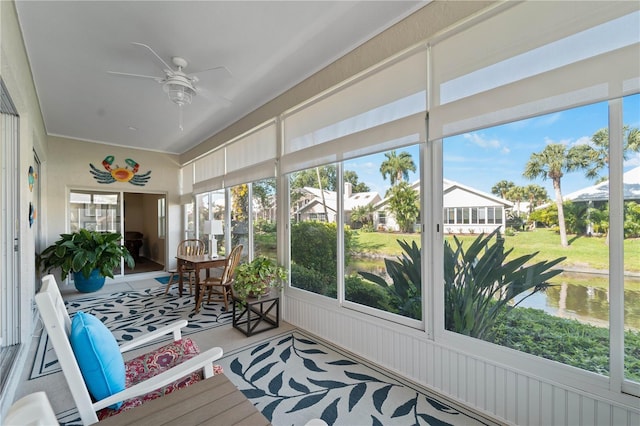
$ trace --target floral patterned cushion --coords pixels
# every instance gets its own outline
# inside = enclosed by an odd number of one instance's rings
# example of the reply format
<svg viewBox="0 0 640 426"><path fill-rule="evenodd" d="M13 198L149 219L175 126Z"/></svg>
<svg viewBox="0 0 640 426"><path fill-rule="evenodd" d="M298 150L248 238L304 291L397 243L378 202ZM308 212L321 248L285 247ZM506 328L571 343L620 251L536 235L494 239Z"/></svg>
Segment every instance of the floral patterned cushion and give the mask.
<svg viewBox="0 0 640 426"><path fill-rule="evenodd" d="M199 354L199 348L189 337L181 340L175 341L156 350L125 362L126 374L126 388L130 387L138 383L163 372ZM134 407L141 405L145 402L163 396L201 380L202 376L201 372L195 372L168 385L141 396L126 400L119 409L104 408L97 413L99 420L115 415ZM220 374L224 371L220 365L214 365L214 374Z"/></svg>

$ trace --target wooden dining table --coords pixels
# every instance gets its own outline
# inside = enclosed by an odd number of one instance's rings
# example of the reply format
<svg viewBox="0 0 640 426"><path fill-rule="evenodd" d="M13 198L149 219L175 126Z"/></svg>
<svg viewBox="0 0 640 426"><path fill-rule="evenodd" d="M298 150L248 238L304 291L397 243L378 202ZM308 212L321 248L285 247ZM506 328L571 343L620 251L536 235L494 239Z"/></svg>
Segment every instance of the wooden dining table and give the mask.
<svg viewBox="0 0 640 426"><path fill-rule="evenodd" d="M195 270L195 283L196 290L195 301L197 302L199 295L200 289L199 282L200 284L201 271L204 270L206 279L210 277L210 272L211 268L215 268L224 267L226 262L227 257L212 257L209 255L177 255L176 257L178 264L178 270L180 270L183 266L187 268ZM179 274L179 295L182 296L184 282L183 281L183 274Z"/></svg>

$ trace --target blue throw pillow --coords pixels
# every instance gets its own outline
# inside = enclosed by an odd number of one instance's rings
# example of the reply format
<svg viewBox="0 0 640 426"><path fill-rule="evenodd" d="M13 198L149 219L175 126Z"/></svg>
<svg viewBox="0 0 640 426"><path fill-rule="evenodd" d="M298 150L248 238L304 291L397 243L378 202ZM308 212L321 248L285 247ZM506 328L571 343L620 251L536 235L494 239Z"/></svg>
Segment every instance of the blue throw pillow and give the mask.
<svg viewBox="0 0 640 426"><path fill-rule="evenodd" d="M70 340L73 351L88 389L92 396L98 401L125 389L125 367L123 358L118 345L113 335L99 319L92 315L79 311L73 318L71 328ZM109 407L115 409L121 408L122 401Z"/></svg>

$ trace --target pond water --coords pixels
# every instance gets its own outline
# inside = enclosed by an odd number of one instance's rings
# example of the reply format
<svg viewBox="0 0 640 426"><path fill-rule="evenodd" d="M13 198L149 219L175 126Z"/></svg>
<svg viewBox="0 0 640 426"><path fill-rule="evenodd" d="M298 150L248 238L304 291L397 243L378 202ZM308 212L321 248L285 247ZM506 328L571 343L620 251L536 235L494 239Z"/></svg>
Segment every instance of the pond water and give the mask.
<svg viewBox="0 0 640 426"><path fill-rule="evenodd" d="M608 279L607 275L565 272L552 280L553 285L544 292L537 293L525 299L519 306L540 309L549 314L559 317L578 320L585 323L608 328L609 312L609 302ZM636 330L640 330L640 278L632 277L625 277L624 287L625 305L625 328ZM348 267L348 273L354 273L358 271L366 271L387 277L383 259L361 259L352 260Z"/></svg>

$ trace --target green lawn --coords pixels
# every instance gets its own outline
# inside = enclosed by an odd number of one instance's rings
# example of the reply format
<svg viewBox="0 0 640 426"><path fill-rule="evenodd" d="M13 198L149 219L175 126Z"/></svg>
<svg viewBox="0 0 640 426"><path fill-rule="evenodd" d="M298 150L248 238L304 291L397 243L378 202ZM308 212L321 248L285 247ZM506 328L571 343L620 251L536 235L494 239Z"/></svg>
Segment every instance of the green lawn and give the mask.
<svg viewBox="0 0 640 426"><path fill-rule="evenodd" d="M518 256L540 251L535 260L553 259L564 256L568 257L561 265L566 268L607 270L609 250L604 237L589 237L569 235L570 246L566 248L561 247L559 235L550 229L538 229L534 231L520 232L514 236L505 236L505 248L515 248L511 256ZM409 234L374 232L367 233L359 232L357 236L358 246L357 251L367 254L374 254L392 256L400 255L402 251L395 240L401 239L411 241L415 241L420 245L420 234ZM640 239L626 239L624 243L624 252L625 270L631 272L640 272ZM472 240L478 236L460 236L461 241ZM452 240L450 235L445 239Z"/></svg>

